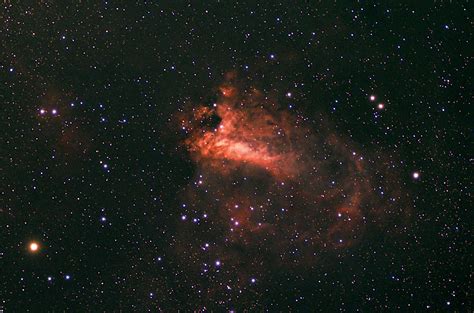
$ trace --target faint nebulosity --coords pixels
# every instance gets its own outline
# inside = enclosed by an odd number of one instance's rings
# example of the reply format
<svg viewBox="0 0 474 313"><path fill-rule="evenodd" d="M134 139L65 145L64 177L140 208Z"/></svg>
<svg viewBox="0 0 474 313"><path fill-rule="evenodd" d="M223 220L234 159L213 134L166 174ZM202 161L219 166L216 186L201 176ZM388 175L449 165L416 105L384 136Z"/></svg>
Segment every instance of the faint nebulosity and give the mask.
<svg viewBox="0 0 474 313"><path fill-rule="evenodd" d="M202 264L206 267L221 256L234 271L240 273L233 279L240 283L239 275L247 276L253 271L261 272L257 266L306 267L315 266L328 251L342 253L362 239L367 227L377 228L385 226L388 217L393 228L400 226L395 220L403 221L410 211L410 207L400 193L399 181L389 175L391 161L382 159L379 164L366 164L365 157L353 147L354 143L339 137L321 117L311 124L302 117L293 116L278 108L277 103L254 88L241 90L228 81L219 89L221 94L216 102L210 106L192 106L190 119L181 119L182 130L188 135L185 144L197 166L195 177L190 182L183 208L190 213L188 225L183 225L184 242L179 241L178 248L196 240L188 249L183 249L182 254L193 259L198 255L202 255ZM381 184L381 179L387 196L382 197L374 191L374 184ZM188 215L182 215L182 222L188 221ZM209 126L212 120L221 121ZM201 249L209 253L199 253Z"/></svg>
<svg viewBox="0 0 474 313"><path fill-rule="evenodd" d="M472 126L470 59L470 8L467 1L422 3L269 2L265 3L206 1L200 3L143 1L131 2L58 3L45 1L27 4L4 0L0 38L0 99L3 103L0 194L2 223L0 309L6 312L131 312L156 311L383 312L467 312L473 309L471 248Z"/></svg>

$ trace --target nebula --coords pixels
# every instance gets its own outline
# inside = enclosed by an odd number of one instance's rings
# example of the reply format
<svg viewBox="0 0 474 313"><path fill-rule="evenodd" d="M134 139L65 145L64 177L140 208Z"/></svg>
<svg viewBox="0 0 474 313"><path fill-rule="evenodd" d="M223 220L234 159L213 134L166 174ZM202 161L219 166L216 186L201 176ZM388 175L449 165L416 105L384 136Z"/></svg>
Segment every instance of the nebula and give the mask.
<svg viewBox="0 0 474 313"><path fill-rule="evenodd" d="M325 119L319 118L320 125L311 124L303 116L281 109L277 102L254 88L243 88L233 79L228 79L219 89L218 101L209 105L198 105L183 111L179 118L180 127L186 134L183 144L196 167L196 175L183 194L183 218L180 222L176 246L177 253L189 264L194 264L199 275L209 275L215 268L214 263L219 259L219 267L236 270L234 281L247 281L255 272L262 273L264 268L285 269L306 269L316 266L323 256L334 252L343 253L362 241L369 228L376 227L383 228L388 216L396 214L394 208L401 199L397 196L390 197L388 190L382 198L379 192L379 178L381 169L368 162L351 141L337 134Z"/></svg>
<svg viewBox="0 0 474 313"><path fill-rule="evenodd" d="M192 120L202 126L205 121L220 120L219 124L213 129L195 129L196 125L191 126L192 135L185 141L196 162L202 165L210 166L221 172L228 172L242 165L246 165L264 170L271 174L276 178L287 179L298 173L297 165L298 153L292 147L291 129L289 122L289 117L284 114L272 115L263 107L253 106L256 95L252 94L249 102L236 103L240 100L236 95L235 89L230 87L221 87L222 101L215 105L215 108L201 107L195 110ZM183 121L183 128L190 127L189 121Z"/></svg>

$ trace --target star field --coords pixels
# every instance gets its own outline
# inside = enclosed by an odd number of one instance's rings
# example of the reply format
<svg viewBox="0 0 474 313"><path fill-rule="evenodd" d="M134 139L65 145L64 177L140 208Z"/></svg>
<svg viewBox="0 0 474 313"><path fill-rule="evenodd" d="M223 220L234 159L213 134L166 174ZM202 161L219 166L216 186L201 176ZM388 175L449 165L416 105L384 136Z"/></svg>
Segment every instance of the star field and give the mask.
<svg viewBox="0 0 474 313"><path fill-rule="evenodd" d="M472 310L472 148L471 11L468 1L441 1L411 4L378 2L245 2L207 1L199 3L143 1L133 2L108 1L57 3L45 1L29 4L6 1L2 2L0 41L1 160L0 167L0 215L2 231L0 250L0 311L15 312L273 311L318 312L468 312Z"/></svg>

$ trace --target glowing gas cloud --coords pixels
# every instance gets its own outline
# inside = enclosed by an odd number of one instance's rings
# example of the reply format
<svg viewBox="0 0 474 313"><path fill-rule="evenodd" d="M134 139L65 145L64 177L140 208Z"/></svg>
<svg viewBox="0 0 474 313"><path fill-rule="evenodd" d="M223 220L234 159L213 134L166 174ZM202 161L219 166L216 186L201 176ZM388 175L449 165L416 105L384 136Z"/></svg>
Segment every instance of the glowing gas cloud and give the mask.
<svg viewBox="0 0 474 313"><path fill-rule="evenodd" d="M230 78L218 89L219 95L217 102L207 105L198 105L184 111L179 118L180 128L187 134L183 143L196 167L196 176L183 196L185 211L189 218L179 222L180 235L177 240L177 251L188 263L212 264L216 258L224 265L229 265L240 273L235 279L247 281L245 274L258 267L305 268L312 267L325 255L336 252L340 254L362 241L369 228L385 229L386 221L401 217L401 199L396 190L386 190L381 196L380 189L384 163L376 165L355 148L350 141L336 133L323 117L310 120L298 115L291 114L277 105L277 101L266 96L254 88L244 88ZM387 174L385 183L396 181Z"/></svg>
<svg viewBox="0 0 474 313"><path fill-rule="evenodd" d="M220 88L222 96L221 101L212 108L206 107L200 107L194 110L193 122L197 122L202 127L203 121L215 119L221 121L213 128L195 130L196 125L190 125L188 121L183 121L183 128L191 127L193 132L186 142L196 161L213 167L217 170L225 172L242 165L259 168L266 171L279 178L288 178L297 174L297 165L298 153L293 149L291 141L289 118L286 114L272 115L263 106L255 106L258 96L256 91L249 95L249 99L240 99L234 87L225 86Z"/></svg>

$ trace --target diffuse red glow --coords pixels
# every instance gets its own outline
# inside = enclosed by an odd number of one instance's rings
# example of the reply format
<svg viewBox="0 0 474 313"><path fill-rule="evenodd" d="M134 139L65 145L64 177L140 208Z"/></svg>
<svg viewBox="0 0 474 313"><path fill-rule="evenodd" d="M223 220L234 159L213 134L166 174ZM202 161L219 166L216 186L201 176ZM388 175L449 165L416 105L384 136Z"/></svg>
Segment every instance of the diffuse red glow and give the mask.
<svg viewBox="0 0 474 313"><path fill-rule="evenodd" d="M250 102L256 95L252 95L249 99L242 99L237 97L237 88L223 85L220 89L222 95L221 100L214 108L202 107L195 109L192 123L184 122L184 127L191 125L199 125L202 120L209 119L213 114L221 119L220 123L214 129L192 129L191 134L186 143L194 159L198 162L214 167L222 172L226 172L244 164L262 169L279 178L288 178L296 175L298 171L297 164L298 154L294 151L289 136L289 123L286 115L275 116L271 114L263 107Z"/></svg>
<svg viewBox="0 0 474 313"><path fill-rule="evenodd" d="M211 231L201 233L198 227L189 223L181 223L183 228L181 242L196 242L190 245L199 249L203 242L212 240L215 244L206 257L192 252L187 253L193 260L200 259L204 264L216 256L244 272L260 266L306 267L315 265L322 254L349 248L362 240L368 224L382 224L385 215L392 212L391 206L376 196L372 171L368 170L365 159L342 136L338 136L322 119L319 128L305 124L302 119L279 110L272 102L255 89L241 92L236 86L227 81L220 89L220 97L213 106L198 106L181 116L181 126L188 133L184 143L196 165L203 182L198 188L191 184L184 199L195 214L200 216L205 211L208 216L207 226Z"/></svg>

